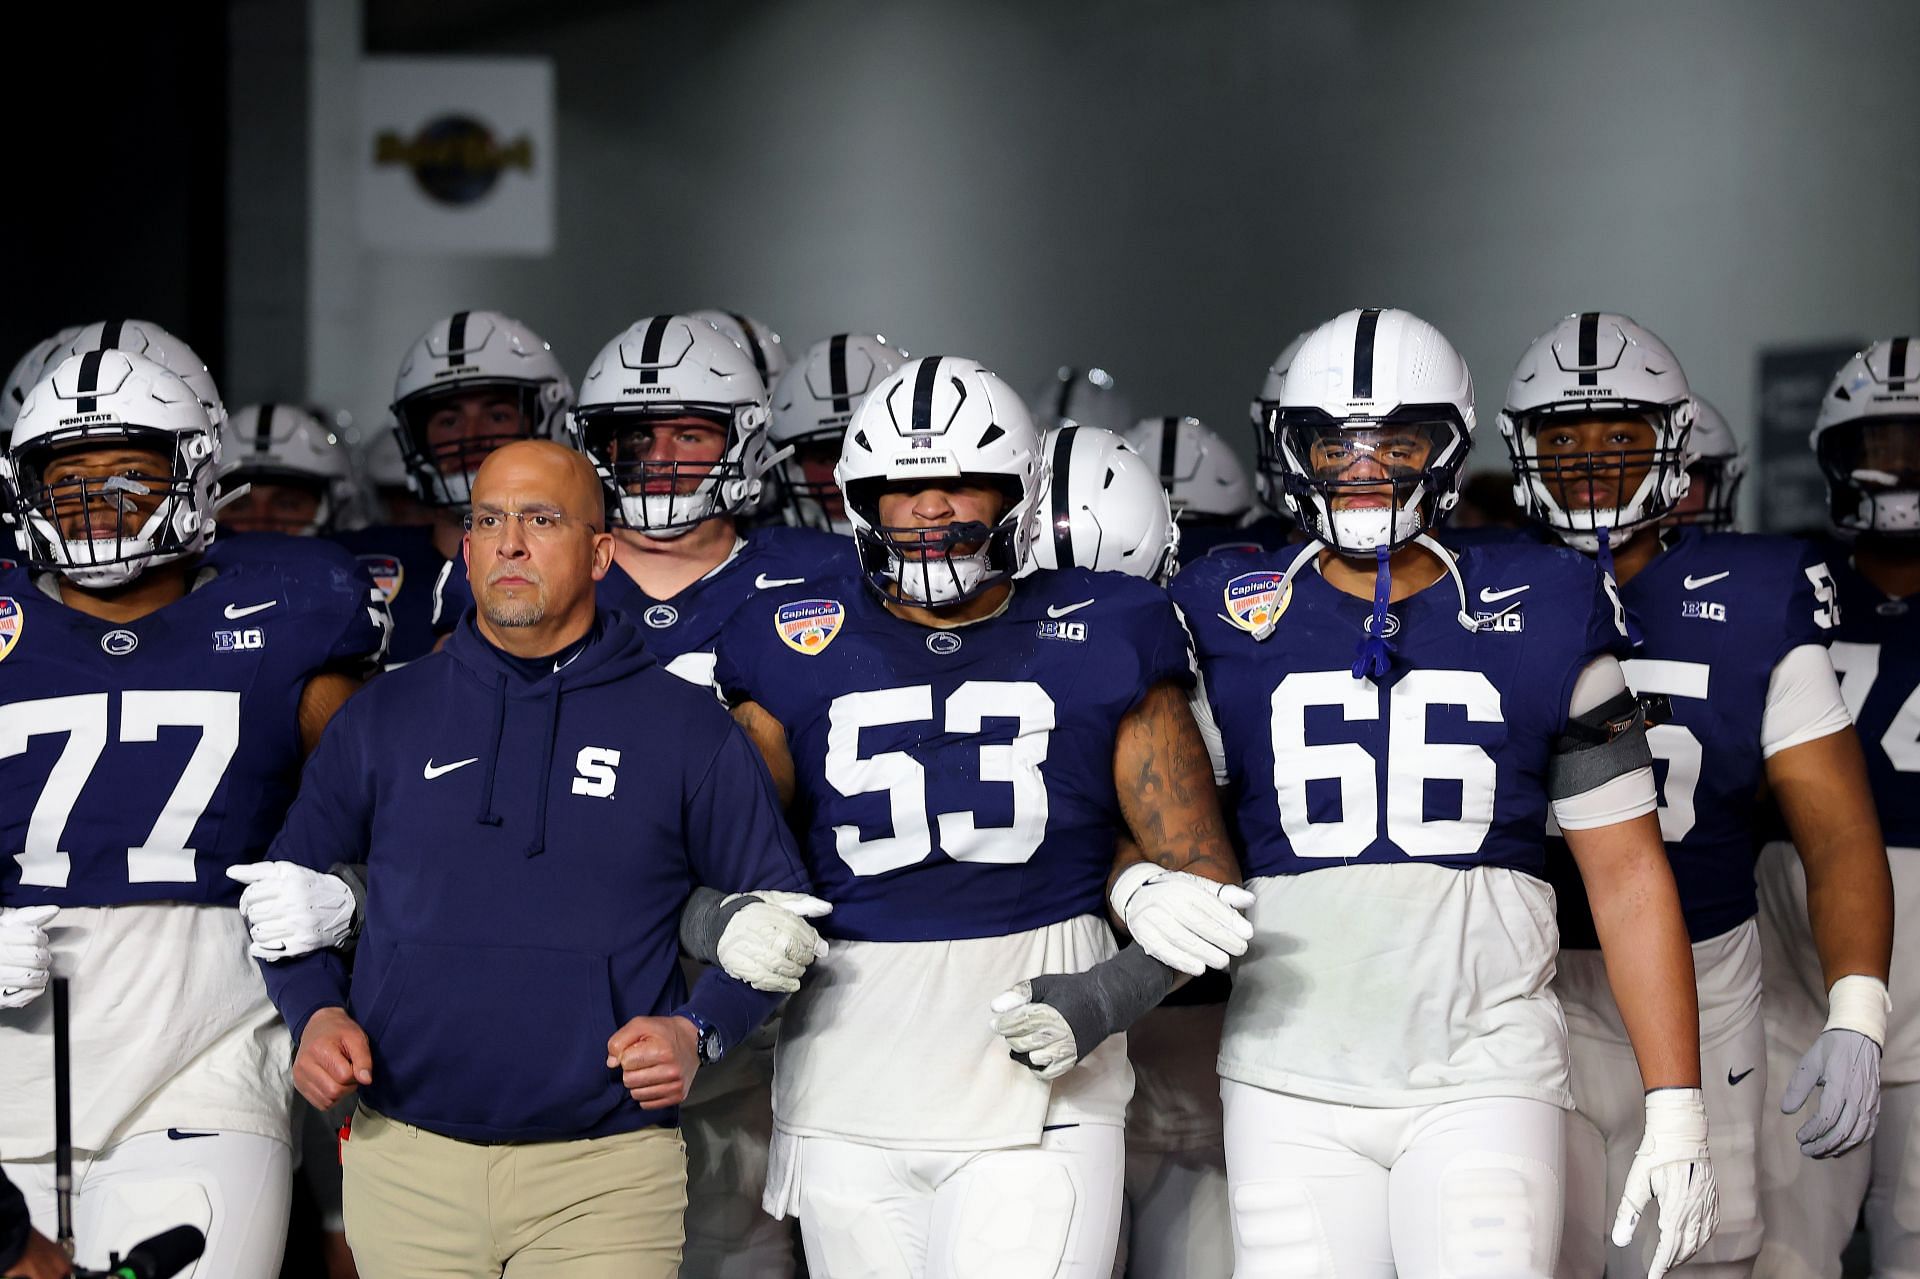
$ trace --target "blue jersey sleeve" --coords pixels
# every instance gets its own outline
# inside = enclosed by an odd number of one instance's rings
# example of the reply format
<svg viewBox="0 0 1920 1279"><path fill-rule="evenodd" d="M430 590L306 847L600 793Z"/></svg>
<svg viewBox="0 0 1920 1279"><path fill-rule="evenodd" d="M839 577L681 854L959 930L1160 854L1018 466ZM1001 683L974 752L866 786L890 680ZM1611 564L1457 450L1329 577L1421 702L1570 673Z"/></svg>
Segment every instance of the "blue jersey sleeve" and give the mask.
<svg viewBox="0 0 1920 1279"><path fill-rule="evenodd" d="M434 585L431 627L436 638L449 634L456 628L461 618L474 604L463 549L444 565Z"/></svg>
<svg viewBox="0 0 1920 1279"><path fill-rule="evenodd" d="M1578 560L1577 570L1591 573L1592 587L1587 598L1588 612L1580 654L1567 673L1560 689L1558 711L1564 715L1571 704L1573 688L1579 677L1595 660L1610 655L1621 660L1632 656L1633 649L1628 630L1627 613L1617 585L1610 574L1600 570L1584 557L1566 552Z"/></svg>
<svg viewBox="0 0 1920 1279"><path fill-rule="evenodd" d="M372 672L384 664L392 638L394 626L384 593L374 582L365 565L348 555L347 560L335 571L347 575L339 590L339 623L327 656L329 666L356 672Z"/></svg>
<svg viewBox="0 0 1920 1279"><path fill-rule="evenodd" d="M1797 543L1796 573L1788 580L1781 623L1777 630L1778 640L1770 663L1775 666L1792 649L1810 644L1828 645L1835 636L1841 620L1841 609L1835 580L1819 547L1809 543Z"/></svg>
<svg viewBox="0 0 1920 1279"><path fill-rule="evenodd" d="M1148 655L1143 671L1142 698L1147 690L1160 683L1172 683L1183 689L1192 689L1196 683L1190 637L1171 599L1163 593L1158 592L1144 610L1143 625L1151 640L1144 650Z"/></svg>

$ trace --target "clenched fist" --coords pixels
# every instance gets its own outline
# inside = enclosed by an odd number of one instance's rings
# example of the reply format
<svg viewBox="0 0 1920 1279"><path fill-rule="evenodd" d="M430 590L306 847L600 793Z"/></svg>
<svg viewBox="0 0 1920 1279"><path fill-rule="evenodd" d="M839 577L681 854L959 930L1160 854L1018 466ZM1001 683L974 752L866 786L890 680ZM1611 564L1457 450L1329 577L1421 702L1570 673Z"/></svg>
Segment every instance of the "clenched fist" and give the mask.
<svg viewBox="0 0 1920 1279"><path fill-rule="evenodd" d="M370 1043L364 1031L342 1008L328 1006L312 1014L303 1031L293 1070L294 1084L301 1095L319 1110L327 1110L359 1087L373 1083Z"/></svg>
<svg viewBox="0 0 1920 1279"><path fill-rule="evenodd" d="M608 1040L607 1066L622 1071L622 1082L636 1103L651 1110L679 1105L687 1098L698 1064L698 1034L692 1022L680 1016L642 1017L631 1019Z"/></svg>

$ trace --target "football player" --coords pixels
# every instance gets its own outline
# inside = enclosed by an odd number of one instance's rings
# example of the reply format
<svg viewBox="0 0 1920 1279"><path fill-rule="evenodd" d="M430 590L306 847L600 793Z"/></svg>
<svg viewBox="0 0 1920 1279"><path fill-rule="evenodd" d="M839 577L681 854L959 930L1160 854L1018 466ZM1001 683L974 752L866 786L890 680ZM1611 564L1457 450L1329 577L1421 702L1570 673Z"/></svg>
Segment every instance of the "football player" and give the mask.
<svg viewBox="0 0 1920 1279"><path fill-rule="evenodd" d="M310 537L327 532L353 497L349 454L330 430L310 412L297 406L267 403L244 407L232 414L221 429L222 447L220 527L224 533L267 532Z"/></svg>
<svg viewBox="0 0 1920 1279"><path fill-rule="evenodd" d="M757 375L764 386L771 388L788 369L789 361L786 349L780 335L764 323L746 314L722 309L702 309L688 312L689 317L706 323L724 335L751 358Z"/></svg>
<svg viewBox="0 0 1920 1279"><path fill-rule="evenodd" d="M821 930L836 940L787 1007L776 1052L774 1153L765 1196L769 1212L799 1217L811 1273L959 1276L1017 1273L1108 1279L1116 1244L1122 1180L1122 1124L1131 1082L1124 1041L1111 1037L1172 989L1175 960L1190 974L1221 965L1244 944L1231 856L1184 691L1191 680L1185 638L1165 597L1147 582L1077 569L1037 572L1015 583L1042 492L1041 441L1023 404L1003 381L967 358L914 359L879 384L854 414L836 473L859 547L861 574L784 590L739 611L722 634L717 676L789 802L821 893L835 903ZM1138 943L1117 955L1101 902L1113 869L1112 900ZM1116 836L1126 833L1142 859L1116 867Z"/></svg>
<svg viewBox="0 0 1920 1279"><path fill-rule="evenodd" d="M1699 1247L1713 1227L1715 1195L1701 1099L1695 1014L1681 911L1654 820L1655 790L1640 713L1619 672L1625 632L1612 586L1563 549L1521 545L1445 552L1430 534L1454 502L1475 419L1471 375L1440 332L1403 310L1349 311L1313 331L1290 364L1271 417L1288 506L1312 541L1296 555L1200 558L1175 577L1171 592L1194 634L1207 716L1217 725L1216 769L1236 808L1256 935L1234 972L1219 1061L1237 1275L1548 1275L1561 1231L1563 1110L1571 1106L1565 1029L1549 984L1558 947L1542 832L1552 812L1578 858L1634 1045L1649 1135L1622 1192L1616 1229L1631 1233L1652 1196L1660 1202L1655 1277Z"/></svg>
<svg viewBox="0 0 1920 1279"><path fill-rule="evenodd" d="M1811 886L1811 921L1833 1010L1801 1066L1825 1090L1801 1137L1810 1154L1836 1155L1865 1139L1878 1103L1878 1057L1885 1033L1892 908L1888 871L1861 754L1825 648L1839 617L1833 580L1818 551L1793 540L1660 526L1686 488L1694 399L1678 359L1653 333L1623 315L1589 311L1569 316L1533 343L1515 368L1501 421L1526 513L1567 545L1598 560L1599 576L1617 581L1637 646L1623 665L1629 686L1652 706L1648 741L1661 769L1660 824L1685 914L1698 993L1705 1099L1722 1202L1721 1228L1688 1273L1745 1274L1761 1246L1756 1146L1767 1085L1754 879L1757 795L1769 789L1797 843ZM1610 1262L1603 1252L1602 1169L1608 1195L1617 1195L1645 1138L1628 1061L1628 1027L1609 987L1590 907L1566 847L1550 846L1564 951L1555 980L1573 1043L1573 1085L1581 1121L1571 1123L1566 1273L1585 1279L1606 1267L1645 1267L1653 1241L1615 1238Z"/></svg>
<svg viewBox="0 0 1920 1279"><path fill-rule="evenodd" d="M259 1279L277 1274L288 1217L290 1045L251 960L228 868L258 859L286 812L303 758L362 673L380 660L391 622L353 558L324 543L258 535L211 544L220 447L209 398L145 356L97 345L60 363L27 396L0 471L0 490L29 547L30 567L0 572L0 791L13 798L0 815L0 952L31 959L0 974L0 1049L8 1084L0 1093L0 1147L43 1232L54 1230L53 1049L47 983L53 972L71 979L77 1261L96 1268L161 1228L193 1223L208 1236L201 1273Z"/></svg>
<svg viewBox="0 0 1920 1279"><path fill-rule="evenodd" d="M434 513L429 525L391 523L334 534L334 540L356 555L385 593L397 627L390 662L396 665L415 659L434 647L435 585L459 551L471 479L487 456L501 444L524 438L559 438L574 388L548 344L523 323L492 310L459 311L432 324L409 348L396 375L392 427L414 495Z"/></svg>
<svg viewBox="0 0 1920 1279"><path fill-rule="evenodd" d="M1733 531L1736 522L1738 493L1747 470L1747 461L1739 442L1721 413L1708 400L1696 394L1694 419L1689 444L1688 486L1667 518L1668 524L1697 524L1711 531Z"/></svg>
<svg viewBox="0 0 1920 1279"><path fill-rule="evenodd" d="M1042 496L1034 509L1025 571L1080 568L1100 572L1122 572L1164 586L1178 568L1181 532L1156 472L1121 437L1103 429L1070 424L1046 431L1043 441L1045 463Z"/></svg>
<svg viewBox="0 0 1920 1279"><path fill-rule="evenodd" d="M862 397L909 356L880 335L838 334L813 344L772 386L769 438L775 450L784 454L770 480L787 524L848 535L852 532L833 478L848 420Z"/></svg>
<svg viewBox="0 0 1920 1279"><path fill-rule="evenodd" d="M27 393L40 380L50 361L64 353L83 326L69 326L34 346L20 356L10 371L0 392L0 449L4 449Z"/></svg>
<svg viewBox="0 0 1920 1279"><path fill-rule="evenodd" d="M1811 441L1826 479L1837 542L1825 549L1838 589L1840 620L1829 652L1866 758L1868 778L1888 849L1896 903L1890 1013L1880 1058L1881 1113L1876 1133L1850 1158L1806 1159L1798 1132L1809 1123L1803 1107L1814 1076L1800 1067L1801 1056L1831 1015L1821 948L1809 927L1808 881L1790 845L1771 844L1760 859L1759 886L1769 1098L1761 1123L1760 1194L1766 1236L1755 1273L1792 1279L1841 1275L1840 1259L1864 1204L1875 1274L1920 1275L1920 1026L1913 1014L1915 976L1920 973L1920 939L1912 920L1920 911L1920 794L1912 784L1920 763L1920 611L1913 608L1920 589L1920 379L1920 342L1902 337L1876 341L1842 367L1825 393Z"/></svg>
<svg viewBox="0 0 1920 1279"><path fill-rule="evenodd" d="M1258 540L1248 535L1246 527L1257 519L1253 489L1242 462L1223 438L1194 417L1167 416L1141 419L1124 435L1131 449L1155 463L1180 525L1187 558L1194 559L1218 549L1259 550Z"/></svg>

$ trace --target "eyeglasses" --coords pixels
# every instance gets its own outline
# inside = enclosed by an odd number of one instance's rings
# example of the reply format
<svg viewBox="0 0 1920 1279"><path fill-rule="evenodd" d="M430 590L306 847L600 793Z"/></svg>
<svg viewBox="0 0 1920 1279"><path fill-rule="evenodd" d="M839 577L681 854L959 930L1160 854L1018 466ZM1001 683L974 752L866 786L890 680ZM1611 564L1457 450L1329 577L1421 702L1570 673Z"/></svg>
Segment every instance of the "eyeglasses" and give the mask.
<svg viewBox="0 0 1920 1279"><path fill-rule="evenodd" d="M518 510L484 507L471 512L463 519L463 527L470 536L484 540L502 537L510 519L517 521L526 537L547 541L562 536L568 529L579 522L555 510L544 508Z"/></svg>

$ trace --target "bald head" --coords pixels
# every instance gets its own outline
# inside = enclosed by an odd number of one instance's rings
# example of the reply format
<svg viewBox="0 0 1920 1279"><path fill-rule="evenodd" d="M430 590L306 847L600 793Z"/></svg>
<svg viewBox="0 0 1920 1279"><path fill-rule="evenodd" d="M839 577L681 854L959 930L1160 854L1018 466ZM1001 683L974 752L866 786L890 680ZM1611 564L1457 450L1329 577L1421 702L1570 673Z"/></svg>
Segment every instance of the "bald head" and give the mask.
<svg viewBox="0 0 1920 1279"><path fill-rule="evenodd" d="M601 482L585 455L549 440L523 440L506 444L493 451L479 468L471 489L474 506L518 507L528 504L553 506L571 518L597 531L604 529L605 498Z"/></svg>

